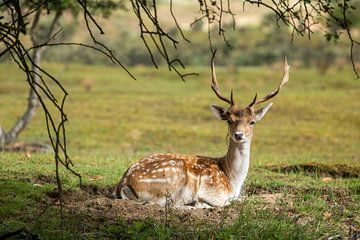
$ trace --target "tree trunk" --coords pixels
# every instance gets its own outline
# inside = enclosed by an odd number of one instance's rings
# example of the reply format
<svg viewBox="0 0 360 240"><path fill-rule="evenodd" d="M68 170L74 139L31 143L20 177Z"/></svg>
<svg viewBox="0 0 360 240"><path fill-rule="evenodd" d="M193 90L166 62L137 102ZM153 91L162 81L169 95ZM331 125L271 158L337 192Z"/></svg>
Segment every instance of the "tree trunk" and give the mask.
<svg viewBox="0 0 360 240"><path fill-rule="evenodd" d="M34 88L38 89L37 85L40 81L38 74L40 74L40 71L38 67L36 67L40 65L41 61L42 48L35 48L32 57L34 64L32 67L33 75L33 82L32 84L33 88L30 88L27 108L23 115L16 122L9 132L7 132L3 129L0 129L0 147L2 147L13 142L17 138L20 133L29 123L34 116L36 111L36 109L39 105L38 97L35 93Z"/></svg>
<svg viewBox="0 0 360 240"><path fill-rule="evenodd" d="M16 140L18 136L25 128L27 126L34 116L37 108L39 105L39 101L36 92L39 88L40 82L41 81L40 76L41 72L39 68L41 63L41 57L43 52L46 47L44 45L43 47L35 48L33 50L32 60L33 62L31 70L32 78L33 82L29 84L30 88L27 108L23 115L16 122L9 132L6 132L5 129L0 126L0 149ZM30 33L31 37L32 46L37 46L41 41L39 38L40 33L38 28L39 19L41 15L41 8L39 8L36 14L32 24ZM61 15L60 7L56 13L53 19L49 29L46 36L45 40L49 40L54 29Z"/></svg>

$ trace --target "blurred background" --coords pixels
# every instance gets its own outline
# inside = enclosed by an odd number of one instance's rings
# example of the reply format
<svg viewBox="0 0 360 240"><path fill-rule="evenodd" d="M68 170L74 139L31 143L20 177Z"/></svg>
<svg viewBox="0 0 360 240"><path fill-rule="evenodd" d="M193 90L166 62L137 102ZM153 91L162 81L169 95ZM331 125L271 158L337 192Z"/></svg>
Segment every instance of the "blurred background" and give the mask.
<svg viewBox="0 0 360 240"><path fill-rule="evenodd" d="M228 16L224 17L227 45L222 37L218 35L217 29L213 29L211 34L213 47L219 50L217 56L217 65L235 69L240 66L275 65L286 55L291 61L293 66L300 67L314 67L321 73L326 73L330 66L336 66L340 70L349 62L350 44L345 32L335 37L325 36L324 29L331 33L338 29L334 26L318 25L313 28L314 33L311 37L305 36L291 35L291 29L281 23L277 23L275 15L267 9L248 4L244 6L240 3L233 3L231 8L235 16L235 29L233 29L232 19ZM168 1L159 1L158 12L160 22L172 37L180 42L176 50L169 46L170 55L181 59L186 66L208 66L209 60L209 49L207 29L207 22L199 21L194 24L195 17L199 17L198 11L198 3L194 1L175 1L173 11L185 36L191 43L183 40L170 14ZM94 31L95 36L105 43L126 66L153 66L150 57L139 35L138 19L133 16L130 3L123 6L113 11L104 11L96 16L105 33L101 35ZM92 49L75 46L50 47L44 54L43 60L49 62L113 65L107 58ZM75 15L71 12L64 12L60 20L62 31L57 36L57 41L72 42L81 42L92 44L92 40L87 31L81 14ZM352 32L354 39L358 39L360 35L360 15L355 11L351 14ZM45 29L50 23L50 19L44 16L41 23ZM154 58L161 64L161 57L156 52ZM352 1L353 5L360 9L360 1ZM360 55L355 54L354 58L356 62L360 62ZM2 57L0 61L5 61L10 58Z"/></svg>
<svg viewBox="0 0 360 240"><path fill-rule="evenodd" d="M94 31L96 38L105 43L136 77L137 81L132 80L126 72L92 49L75 46L62 46L48 47L42 56L42 66L57 77L70 94L65 109L70 120L67 125L70 154L76 158L99 156L115 156L122 172L132 162L151 152L177 152L217 156L221 155L227 150L226 125L214 118L207 105L219 102L210 88L210 53L207 25L200 20L191 26L197 15L197 1L175 1L173 10L184 35L190 42L185 41L177 30L170 14L168 1L160 1L158 8L159 19L172 37L180 41L177 49L169 47L170 55L181 59L185 65L185 72L195 72L200 75L186 78L186 82L182 82L178 75L169 70L156 51L154 57L160 67L156 70L139 35L138 20L131 13L132 9L127 4L111 12L103 11L95 15L104 32L104 36ZM283 59L286 55L291 66L290 81L276 98L274 106L255 130L252 160L256 164L318 161L340 163L359 163L360 150L359 143L360 136L359 85L350 63L350 43L344 34L334 37L328 37L316 29L310 40L307 36L292 35L289 28L277 22L273 13L253 5L234 4L232 8L236 22L234 30L230 16L224 17L227 45L215 29L210 32L213 47L218 49L216 60L218 79L222 92L227 95L233 88L238 105L247 106L256 92L260 97L275 89L282 76ZM19 70L8 56L3 56L0 61L0 120L3 127L8 130L27 106L28 87ZM62 30L57 36L57 41L92 43L81 14L64 12L60 20ZM19 141L49 143L41 109L38 109L35 118L20 136ZM360 14L351 14L353 36L358 39L360 35ZM39 26L47 29L51 18L44 13ZM355 64L359 65L360 55L354 55ZM26 35L23 40L30 45L30 40ZM360 1L354 1L355 5L360 7ZM355 52L360 52L357 45Z"/></svg>

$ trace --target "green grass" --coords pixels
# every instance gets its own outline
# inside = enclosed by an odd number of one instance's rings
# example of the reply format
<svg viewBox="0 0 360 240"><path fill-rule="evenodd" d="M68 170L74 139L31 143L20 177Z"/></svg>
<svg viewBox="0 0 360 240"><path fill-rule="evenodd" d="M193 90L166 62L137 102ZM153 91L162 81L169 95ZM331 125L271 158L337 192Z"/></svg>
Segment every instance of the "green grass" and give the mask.
<svg viewBox="0 0 360 240"><path fill-rule="evenodd" d="M180 239L198 238L237 239L307 239L322 238L339 234L345 237L350 227L360 230L359 208L360 180L355 178L336 178L329 182L322 181L322 176L299 173L285 174L272 172L266 169L267 165L312 163L360 165L360 89L359 80L354 80L350 68L340 72L332 68L327 75L318 75L314 69L291 69L290 81L274 100L274 104L263 120L257 124L252 145L251 167L247 182L248 189L264 189L268 192L286 193L277 203L275 208L267 208L257 194L251 194L243 204L235 207L239 213L238 219L228 224L204 226L195 222L193 226L167 225L148 219L130 222L120 219L116 222L98 221L67 214L62 229L56 217L59 211L52 207L34 223L30 220L41 211L38 204L50 201L45 194L54 187L54 161L51 153L32 154L0 152L0 232L23 226L46 239L69 238L87 238ZM75 165L75 170L82 174L85 184L95 184L99 186L114 186L128 166L137 161L143 156L155 152L173 152L213 156L223 155L226 150L226 126L212 115L208 106L211 102L221 104L210 89L209 68L198 68L188 70L199 72L200 76L189 79L184 83L173 74L162 69L158 71L141 67L131 69L139 79L133 82L121 69L101 66L65 65L48 64L47 68L59 78L70 94L65 108L70 120L67 125L69 153ZM281 78L281 70L266 67L240 68L238 72L230 72L226 69L218 68L218 80L223 93L229 93L233 88L236 101L242 106L248 105L256 91L261 96L274 89ZM15 66L2 64L0 68L0 124L8 130L26 107L27 84ZM43 114L40 108L32 123L20 136L19 141L48 143ZM67 172L61 171L65 189L77 188L77 179ZM104 176L102 180L93 182L89 178L96 175ZM49 178L48 182L37 184L43 175ZM91 91L86 90L87 85L91 85ZM326 212L332 216L325 219Z"/></svg>

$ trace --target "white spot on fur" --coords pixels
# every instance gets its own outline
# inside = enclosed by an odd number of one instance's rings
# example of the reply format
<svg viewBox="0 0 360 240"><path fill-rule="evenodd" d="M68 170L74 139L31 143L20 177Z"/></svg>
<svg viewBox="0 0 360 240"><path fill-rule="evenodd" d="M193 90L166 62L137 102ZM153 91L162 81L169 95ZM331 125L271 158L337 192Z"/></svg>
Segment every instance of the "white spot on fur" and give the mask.
<svg viewBox="0 0 360 240"><path fill-rule="evenodd" d="M152 179L143 179L139 180L139 182L150 183L165 183L170 182L168 181L172 179L166 178L154 178Z"/></svg>
<svg viewBox="0 0 360 240"><path fill-rule="evenodd" d="M209 180L211 179L211 176L209 175L204 175L203 177L202 175L202 180L206 180L204 181Z"/></svg>

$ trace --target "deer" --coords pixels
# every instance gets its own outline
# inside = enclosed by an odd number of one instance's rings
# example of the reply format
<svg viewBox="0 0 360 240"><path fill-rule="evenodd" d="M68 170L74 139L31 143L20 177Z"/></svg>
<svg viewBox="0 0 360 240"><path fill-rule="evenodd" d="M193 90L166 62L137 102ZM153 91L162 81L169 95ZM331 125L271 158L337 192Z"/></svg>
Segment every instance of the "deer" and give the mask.
<svg viewBox="0 0 360 240"><path fill-rule="evenodd" d="M228 105L228 108L210 103L210 109L219 120L226 121L228 126L228 149L225 155L221 157L209 157L193 155L162 153L148 155L128 168L115 188L115 198L134 200L138 203L143 204L150 203L165 206L170 203L174 207L185 207L201 208L222 207L241 197L241 191L248 173L250 162L250 147L253 135L253 129L256 123L263 118L272 105L271 103L256 109L255 106L268 101L278 94L282 86L289 80L289 66L285 56L283 77L276 90L271 92L263 98L258 99L256 94L251 103L247 106L242 108L235 104L232 90L229 98L221 94L216 77L215 64L215 50L211 59L211 70L212 82L211 87L216 96Z"/></svg>

